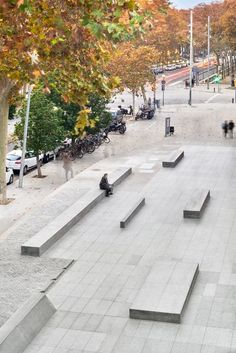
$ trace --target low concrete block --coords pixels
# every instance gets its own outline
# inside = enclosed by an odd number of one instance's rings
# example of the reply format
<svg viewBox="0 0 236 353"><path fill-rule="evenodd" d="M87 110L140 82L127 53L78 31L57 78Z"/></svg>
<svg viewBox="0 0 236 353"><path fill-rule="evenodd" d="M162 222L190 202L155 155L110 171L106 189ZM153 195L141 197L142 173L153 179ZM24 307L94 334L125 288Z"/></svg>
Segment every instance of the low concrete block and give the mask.
<svg viewBox="0 0 236 353"><path fill-rule="evenodd" d="M195 283L199 269L199 265L195 263L186 263L170 261L171 262L158 262L152 269L129 311L130 318L148 320L168 322L176 323L180 323L185 306Z"/></svg>
<svg viewBox="0 0 236 353"><path fill-rule="evenodd" d="M183 211L183 217L186 218L192 218L197 219L201 218L202 215L209 201L210 197L210 190L196 190L193 195L191 199L186 206L186 207Z"/></svg>
<svg viewBox="0 0 236 353"><path fill-rule="evenodd" d="M132 208L127 214L125 218L121 221L120 222L120 228L125 228L128 224L139 211L145 204L145 198L141 198Z"/></svg>
<svg viewBox="0 0 236 353"><path fill-rule="evenodd" d="M45 294L38 294L30 298L0 329L0 353L22 353L51 317L55 313L56 309Z"/></svg>
<svg viewBox="0 0 236 353"><path fill-rule="evenodd" d="M105 196L105 192L99 189L91 191L87 193L79 200L71 206L59 216L57 217L45 227L40 230L37 234L26 242L21 246L21 254L24 255L36 256L40 256L59 240L61 238L80 220L102 200ZM110 175L109 179L110 183L116 186L132 173L132 168L120 168Z"/></svg>
<svg viewBox="0 0 236 353"><path fill-rule="evenodd" d="M166 161L164 161L162 162L162 166L168 168L173 168L183 159L184 155L184 151L179 151L175 153L170 157L170 159Z"/></svg>

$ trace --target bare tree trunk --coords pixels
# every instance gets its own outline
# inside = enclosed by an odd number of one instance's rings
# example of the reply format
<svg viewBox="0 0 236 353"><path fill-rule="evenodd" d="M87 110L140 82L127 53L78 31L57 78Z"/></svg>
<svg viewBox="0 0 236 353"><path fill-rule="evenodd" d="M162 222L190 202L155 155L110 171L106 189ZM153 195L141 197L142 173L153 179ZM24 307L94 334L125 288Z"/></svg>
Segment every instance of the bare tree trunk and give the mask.
<svg viewBox="0 0 236 353"><path fill-rule="evenodd" d="M8 120L9 108L8 97L11 87L12 89L13 84L7 78L4 78L0 79L0 204L6 204L7 202L6 189L6 158L7 146L8 126Z"/></svg>
<svg viewBox="0 0 236 353"><path fill-rule="evenodd" d="M145 88L142 84L141 89L144 101L144 104L147 105L147 99L145 89Z"/></svg>
<svg viewBox="0 0 236 353"><path fill-rule="evenodd" d="M135 116L136 109L135 108L135 91L132 92L133 98L133 116Z"/></svg>
<svg viewBox="0 0 236 353"><path fill-rule="evenodd" d="M41 165L41 161L39 159L39 155L37 155L36 158L37 162L37 166L38 178L42 178Z"/></svg>

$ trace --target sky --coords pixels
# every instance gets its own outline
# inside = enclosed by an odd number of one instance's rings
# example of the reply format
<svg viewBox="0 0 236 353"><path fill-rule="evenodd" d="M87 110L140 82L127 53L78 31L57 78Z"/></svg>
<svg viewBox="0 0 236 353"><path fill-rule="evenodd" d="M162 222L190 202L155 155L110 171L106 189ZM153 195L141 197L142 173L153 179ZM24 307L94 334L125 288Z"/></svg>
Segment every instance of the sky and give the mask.
<svg viewBox="0 0 236 353"><path fill-rule="evenodd" d="M214 0L171 0L171 1L175 7L179 8L177 9L184 8L191 8L199 4L200 3L210 3Z"/></svg>

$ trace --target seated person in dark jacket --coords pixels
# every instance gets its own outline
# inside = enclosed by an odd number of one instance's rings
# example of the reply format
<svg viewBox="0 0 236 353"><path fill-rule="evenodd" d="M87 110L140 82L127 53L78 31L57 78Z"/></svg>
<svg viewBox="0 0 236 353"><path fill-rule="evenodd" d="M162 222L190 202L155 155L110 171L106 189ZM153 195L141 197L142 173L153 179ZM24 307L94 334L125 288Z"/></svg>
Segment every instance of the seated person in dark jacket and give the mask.
<svg viewBox="0 0 236 353"><path fill-rule="evenodd" d="M108 179L108 175L109 174L105 173L101 180L99 185L101 190L106 190L106 194L107 198L108 196L113 194L113 190L111 185L109 184Z"/></svg>

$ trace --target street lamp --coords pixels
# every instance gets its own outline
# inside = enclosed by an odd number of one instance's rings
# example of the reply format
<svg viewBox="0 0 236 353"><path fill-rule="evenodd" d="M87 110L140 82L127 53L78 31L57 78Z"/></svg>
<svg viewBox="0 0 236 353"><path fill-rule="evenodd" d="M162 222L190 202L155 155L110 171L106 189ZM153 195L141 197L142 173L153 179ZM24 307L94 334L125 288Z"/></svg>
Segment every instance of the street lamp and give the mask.
<svg viewBox="0 0 236 353"><path fill-rule="evenodd" d="M23 182L24 166L26 150L27 140L28 126L29 118L30 104L32 88L30 84L28 85L27 102L27 106L25 119L24 130L23 143L21 161L21 165L20 169L19 182L18 187L21 188L23 187ZM39 56L36 49L31 52L28 52L29 57L30 56L32 66L33 65L37 65L39 62Z"/></svg>
<svg viewBox="0 0 236 353"><path fill-rule="evenodd" d="M30 105L31 93L32 89L30 84L29 86L27 96L27 106L25 119L24 130L23 143L21 160L21 164L19 178L19 182L18 187L21 188L23 187L23 182L24 166L26 150L27 139L28 127L29 117Z"/></svg>
<svg viewBox="0 0 236 353"><path fill-rule="evenodd" d="M208 74L207 85L207 89L209 89L210 77L209 79L210 73L210 16L208 16Z"/></svg>
<svg viewBox="0 0 236 353"><path fill-rule="evenodd" d="M193 60L193 13L194 12L190 11L190 64L189 83L190 90L189 91L189 99L188 104L191 105L192 105L192 78Z"/></svg>

